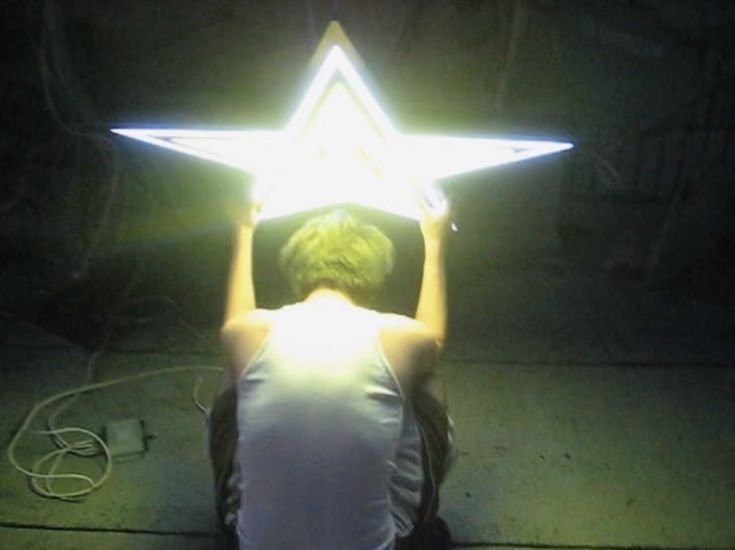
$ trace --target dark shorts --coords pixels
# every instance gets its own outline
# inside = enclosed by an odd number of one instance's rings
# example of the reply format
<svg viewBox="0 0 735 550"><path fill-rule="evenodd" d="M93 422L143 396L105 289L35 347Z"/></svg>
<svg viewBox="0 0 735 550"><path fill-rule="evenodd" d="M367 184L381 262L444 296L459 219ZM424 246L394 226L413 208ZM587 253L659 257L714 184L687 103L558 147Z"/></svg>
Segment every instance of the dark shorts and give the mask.
<svg viewBox="0 0 735 550"><path fill-rule="evenodd" d="M427 391L418 391L411 400L417 422L421 433L424 480L421 500L413 533L405 539L397 541L397 549L419 548L423 529L434 522L439 505L439 488L444 479L452 461L452 425L445 406L435 397ZM213 404L209 418L209 449L214 478L214 486L217 512L226 531L231 530L226 524L226 518L235 514L240 504L236 488L229 485L237 439L236 422L236 411L237 397L235 388L230 388L219 396ZM228 533L230 537L234 537L234 533Z"/></svg>

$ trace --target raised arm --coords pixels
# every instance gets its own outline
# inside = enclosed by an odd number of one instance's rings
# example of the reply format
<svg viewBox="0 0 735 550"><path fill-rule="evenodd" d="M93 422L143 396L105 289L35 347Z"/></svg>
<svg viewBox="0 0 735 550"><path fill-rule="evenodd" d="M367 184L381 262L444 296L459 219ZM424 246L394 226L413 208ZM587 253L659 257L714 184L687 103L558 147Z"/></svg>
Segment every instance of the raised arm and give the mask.
<svg viewBox="0 0 735 550"><path fill-rule="evenodd" d="M256 223L257 204L249 204L246 208L245 215L240 217L235 223L233 241L233 249L225 302L224 325L233 320L244 313L254 310L256 306L252 269L252 255L253 239Z"/></svg>
<svg viewBox="0 0 735 550"><path fill-rule="evenodd" d="M427 327L438 343L439 347L443 346L446 334L447 318L446 281L444 256L447 228L449 217L449 205L445 198L437 193L433 193L434 200L427 200L423 197L421 202L423 215L421 222L421 230L424 242L424 259L422 281L416 315L416 319Z"/></svg>
<svg viewBox="0 0 735 550"><path fill-rule="evenodd" d="M233 249L226 293L224 318L220 336L228 356L230 367L223 372L216 395L220 395L232 387L243 361L238 359L242 352L242 338L238 338L238 320L243 314L254 310L256 306L252 270L252 252L257 210L256 205L250 204L245 208L245 214L237 216L234 226Z"/></svg>

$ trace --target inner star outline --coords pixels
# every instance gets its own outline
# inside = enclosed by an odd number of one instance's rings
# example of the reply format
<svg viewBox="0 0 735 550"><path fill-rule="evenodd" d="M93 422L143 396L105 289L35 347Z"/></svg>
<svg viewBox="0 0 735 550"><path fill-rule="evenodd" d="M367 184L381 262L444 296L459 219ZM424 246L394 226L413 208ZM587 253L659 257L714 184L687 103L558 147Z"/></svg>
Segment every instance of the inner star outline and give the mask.
<svg viewBox="0 0 735 550"><path fill-rule="evenodd" d="M421 215L417 199L417 185L429 184L463 173L502 165L569 149L573 145L567 142L511 139L444 136L429 134L405 134L397 130L355 68L360 61L338 23L331 22L311 62L317 69L306 92L284 130L216 130L161 128L113 128L113 132L158 146L230 166L251 174L263 205L259 217L264 220L335 204L357 204L416 219Z"/></svg>

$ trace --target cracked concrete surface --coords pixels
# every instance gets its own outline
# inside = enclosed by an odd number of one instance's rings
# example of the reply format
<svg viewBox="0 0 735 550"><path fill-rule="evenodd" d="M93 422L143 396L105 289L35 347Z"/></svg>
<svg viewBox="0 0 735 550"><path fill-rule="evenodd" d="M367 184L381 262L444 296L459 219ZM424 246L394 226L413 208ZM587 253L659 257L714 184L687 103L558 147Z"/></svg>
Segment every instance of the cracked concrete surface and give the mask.
<svg viewBox="0 0 735 550"><path fill-rule="evenodd" d="M455 330L442 367L457 428L458 460L442 491L441 511L458 545L487 546L730 548L735 545L735 403L732 384L731 311L659 295L586 286L584 281L527 273L515 273L493 308L482 307L470 287L455 309L475 316L472 330ZM0 548L177 548L208 549L220 545L203 442L203 419L190 397L197 374L187 373L146 380L85 395L61 416L62 424L87 426L95 431L112 418L141 417L155 436L144 458L115 465L110 481L79 504L44 500L30 492L25 477L12 470L5 456L0 467ZM34 402L84 381L86 352L24 323L2 318L2 395L4 404L0 432L5 443ZM148 328L120 347L169 342L172 353L108 353L97 364L95 378L104 380L174 365L221 365L217 355L184 353L191 338L168 327ZM27 436L19 447L18 457L25 466L52 447L43 437ZM211 390L213 378L206 374L202 394ZM99 464L78 466L95 472Z"/></svg>

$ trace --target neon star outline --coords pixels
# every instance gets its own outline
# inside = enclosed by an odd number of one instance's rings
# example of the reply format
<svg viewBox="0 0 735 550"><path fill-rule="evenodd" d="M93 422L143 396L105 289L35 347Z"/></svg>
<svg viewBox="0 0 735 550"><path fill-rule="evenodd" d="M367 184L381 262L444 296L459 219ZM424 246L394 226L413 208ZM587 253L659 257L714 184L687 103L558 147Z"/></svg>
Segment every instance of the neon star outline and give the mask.
<svg viewBox="0 0 735 550"><path fill-rule="evenodd" d="M355 68L361 61L338 23L331 22L312 60L312 66L317 68L304 96L284 130L224 130L113 128L112 132L165 148L237 168L253 175L264 203L260 218L273 218L333 204L356 203L412 218L420 216L416 199L416 184L433 182L463 173L533 158L571 148L571 142L447 136L428 134L404 134L397 130Z"/></svg>

